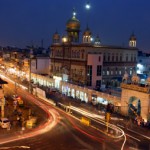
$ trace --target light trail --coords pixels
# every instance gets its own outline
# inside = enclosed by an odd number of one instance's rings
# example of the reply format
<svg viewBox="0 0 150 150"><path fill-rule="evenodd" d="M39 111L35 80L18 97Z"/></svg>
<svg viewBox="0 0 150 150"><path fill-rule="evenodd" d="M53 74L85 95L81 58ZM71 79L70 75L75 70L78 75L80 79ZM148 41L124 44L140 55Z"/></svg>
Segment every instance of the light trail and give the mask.
<svg viewBox="0 0 150 150"><path fill-rule="evenodd" d="M55 115L57 115L51 111L47 111L48 115L50 119L49 118L48 120L45 124L41 126L31 133L27 133L23 135L19 135L18 137L12 137L14 138L6 141L1 142L0 144L2 144L15 141L18 140L27 138L32 137L37 135L42 134L52 129L58 122L58 120L57 120ZM106 124L104 120L104 116L102 116L95 114L92 113L92 114L84 110L77 108L73 106L70 106L70 110L71 109L78 112L79 113L89 117L91 119L92 119L97 122L105 126L106 126ZM121 138L123 135L125 138L125 139L122 145L121 150L122 150L124 146L126 141L126 137L123 130L118 127L111 124L108 125L111 129L115 130L117 129L120 133L121 131L121 135L116 138ZM44 107L44 105L40 102L38 100L38 102L34 100L34 104L35 103L43 109L46 110L49 108ZM31 95L27 95L27 96L31 101L33 97ZM5 78L11 82L11 83L15 83L14 81L10 80L10 79L3 76ZM19 84L20 87L24 89L26 88L27 90L27 88L23 86ZM50 114L52 117L52 118L50 118ZM69 106L65 106L65 105L63 106L67 107ZM53 118L53 121L51 119ZM100 120L95 120L98 119ZM99 140L101 139L96 139ZM60 104L62 105L64 104Z"/></svg>
<svg viewBox="0 0 150 150"><path fill-rule="evenodd" d="M88 112L79 108L72 106L68 106L61 103L58 103L61 105L65 107L67 107L83 115L88 117L92 120L93 120L98 123L103 125L106 126L106 123L103 118L102 120L102 118L101 115L99 118L98 115L91 113ZM118 139L123 137L124 135L124 140L122 146L121 145L121 150L123 150L126 142L126 136L123 130L120 128L112 124L108 123L108 127L116 131L117 129L121 134L121 135L113 138L118 138ZM98 117L99 120L97 120Z"/></svg>
<svg viewBox="0 0 150 150"><path fill-rule="evenodd" d="M19 93L23 95L25 95L25 97L37 105L46 112L47 116L47 122L46 122L43 124L34 129L31 132L25 133L24 134L22 130L21 132L23 133L18 134L20 135L16 135L12 137L0 139L0 145L3 144L4 144L12 142L19 140L20 140L36 136L47 132L51 130L59 121L59 113L54 109L47 105L42 103L42 102L36 100L33 96L28 94L26 91L19 89L18 92Z"/></svg>
<svg viewBox="0 0 150 150"><path fill-rule="evenodd" d="M21 89L27 90L28 88L16 82L15 82L9 78L1 74L0 77L4 78L5 79L13 84L17 83L17 86L23 88Z"/></svg>

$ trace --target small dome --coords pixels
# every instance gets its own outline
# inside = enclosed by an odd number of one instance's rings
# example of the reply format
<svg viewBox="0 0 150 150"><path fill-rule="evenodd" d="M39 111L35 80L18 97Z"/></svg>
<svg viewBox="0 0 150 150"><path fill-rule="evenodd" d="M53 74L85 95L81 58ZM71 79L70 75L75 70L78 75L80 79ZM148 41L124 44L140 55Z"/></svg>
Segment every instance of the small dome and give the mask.
<svg viewBox="0 0 150 150"><path fill-rule="evenodd" d="M89 28L87 27L83 34L85 36L91 36L92 34Z"/></svg>
<svg viewBox="0 0 150 150"><path fill-rule="evenodd" d="M60 39L60 36L57 31L53 34L53 39Z"/></svg>
<svg viewBox="0 0 150 150"><path fill-rule="evenodd" d="M75 16L72 17L72 18L67 21L66 26L67 29L75 30L79 30L80 28L80 21L79 20L75 18Z"/></svg>
<svg viewBox="0 0 150 150"><path fill-rule="evenodd" d="M74 8L73 10L73 14L72 18L67 21L66 26L67 30L80 30L80 22L76 17L76 12Z"/></svg>
<svg viewBox="0 0 150 150"><path fill-rule="evenodd" d="M131 35L129 40L132 41L136 41L136 36L134 34L134 33Z"/></svg>
<svg viewBox="0 0 150 150"><path fill-rule="evenodd" d="M99 36L97 35L95 39L96 44L97 42L100 43L101 43Z"/></svg>

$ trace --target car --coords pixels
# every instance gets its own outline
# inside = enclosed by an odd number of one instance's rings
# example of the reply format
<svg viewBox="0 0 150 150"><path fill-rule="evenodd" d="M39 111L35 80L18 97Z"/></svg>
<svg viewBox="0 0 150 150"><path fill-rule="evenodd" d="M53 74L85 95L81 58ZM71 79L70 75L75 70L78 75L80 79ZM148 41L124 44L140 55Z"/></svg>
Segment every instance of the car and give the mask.
<svg viewBox="0 0 150 150"><path fill-rule="evenodd" d="M1 118L0 121L0 126L3 128L9 128L10 126L10 122L8 118Z"/></svg>

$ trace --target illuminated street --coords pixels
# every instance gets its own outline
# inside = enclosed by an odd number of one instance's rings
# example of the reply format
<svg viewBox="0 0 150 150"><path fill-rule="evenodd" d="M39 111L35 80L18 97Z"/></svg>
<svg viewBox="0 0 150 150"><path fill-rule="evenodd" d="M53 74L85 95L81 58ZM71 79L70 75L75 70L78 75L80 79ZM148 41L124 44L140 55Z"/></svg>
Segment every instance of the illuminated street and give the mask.
<svg viewBox="0 0 150 150"><path fill-rule="evenodd" d="M54 106L43 101L41 102L32 96L24 94L26 92L19 89L18 91L21 96L33 102L39 107L39 106L46 111L49 117L48 122L45 123L36 128L32 131L26 133L25 131L21 132L20 132L19 136L14 135L14 136L7 138L7 137L2 139L1 142L2 143L1 148L2 149L5 147L11 147L7 149L11 149L12 148L17 149L19 145L20 147L23 146L22 149L26 148L35 149L46 149L50 148L55 149L67 149L81 149L97 149L100 147L105 150L106 149L121 149L124 139L124 137L116 139L111 138L102 133L100 130L103 130L103 133L106 129L105 124L102 117L96 114L90 113L87 111L71 106L71 110L75 118L73 118L68 114L65 113L61 108L59 109ZM145 147L146 150L148 145L149 139L138 135L128 130L124 130L126 131L127 141L124 146L129 148L136 147ZM84 115L92 119L93 121L92 126L100 128L99 129L99 130L81 124L79 118ZM141 141L146 143L141 145ZM16 142L17 140L17 144L16 146ZM40 143L44 143L44 145L42 144ZM27 95L25 96L22 95ZM111 124L110 127L112 126ZM69 138L69 143L68 141Z"/></svg>
<svg viewBox="0 0 150 150"><path fill-rule="evenodd" d="M0 150L22 150L26 149L33 150L150 150L150 46L150 16L150 0L138 1L134 0L116 1L98 1L83 0L85 1L39 0L34 1L28 0L23 1L13 0L5 0L0 2L1 17L0 36Z"/></svg>

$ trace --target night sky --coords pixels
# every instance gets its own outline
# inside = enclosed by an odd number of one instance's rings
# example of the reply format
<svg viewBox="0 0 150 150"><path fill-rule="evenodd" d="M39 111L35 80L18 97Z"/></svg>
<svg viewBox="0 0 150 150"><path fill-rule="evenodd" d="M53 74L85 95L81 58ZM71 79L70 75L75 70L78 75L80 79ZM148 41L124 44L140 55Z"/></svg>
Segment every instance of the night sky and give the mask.
<svg viewBox="0 0 150 150"><path fill-rule="evenodd" d="M128 40L133 31L137 38L137 47L142 50L150 51L150 0L90 0L91 8L88 12L85 8L86 0L0 0L0 46L14 46L24 48L28 45L34 44L36 46L40 46L42 38L44 41L44 47L47 48L51 44L52 40L52 36L56 30L62 35L66 34L65 29L66 21L72 17L72 11L74 6L77 12L77 17L80 21L81 25L81 34L85 30L87 22L87 18L89 18L88 21L89 26L94 36L99 35L101 40L102 44L107 45L111 45L128 46Z"/></svg>

